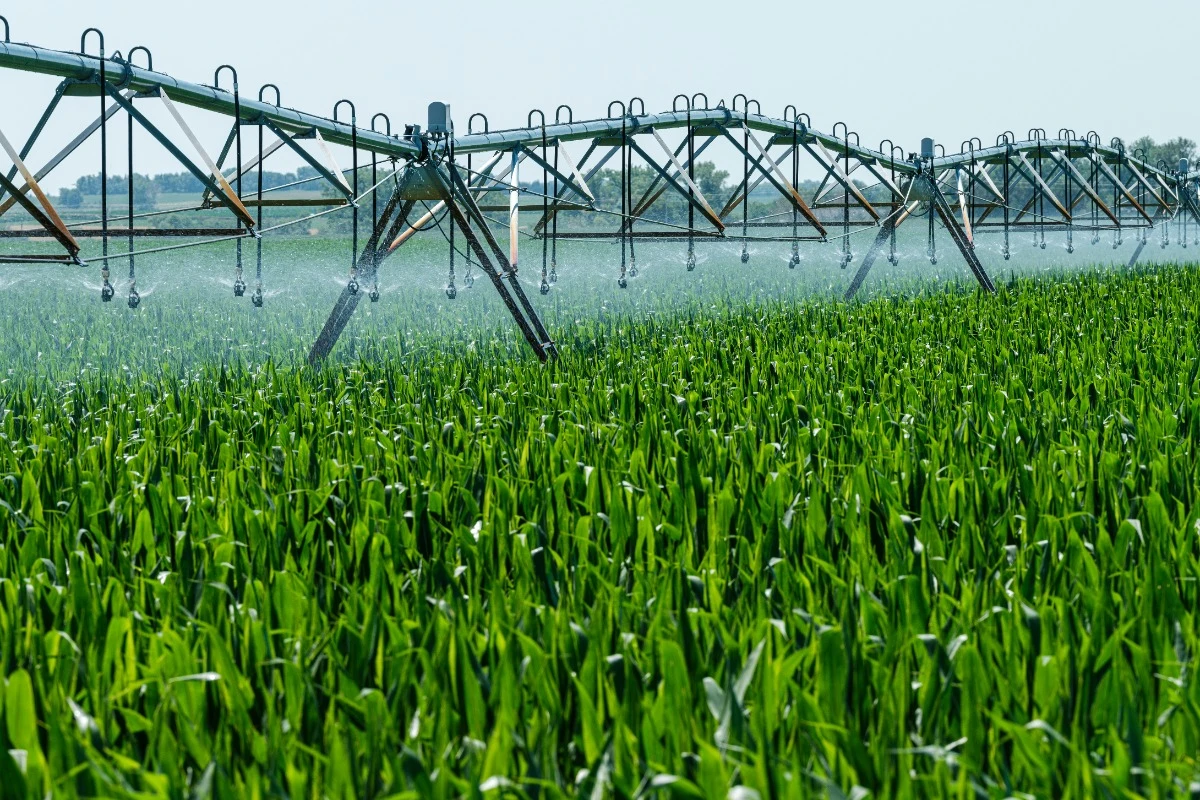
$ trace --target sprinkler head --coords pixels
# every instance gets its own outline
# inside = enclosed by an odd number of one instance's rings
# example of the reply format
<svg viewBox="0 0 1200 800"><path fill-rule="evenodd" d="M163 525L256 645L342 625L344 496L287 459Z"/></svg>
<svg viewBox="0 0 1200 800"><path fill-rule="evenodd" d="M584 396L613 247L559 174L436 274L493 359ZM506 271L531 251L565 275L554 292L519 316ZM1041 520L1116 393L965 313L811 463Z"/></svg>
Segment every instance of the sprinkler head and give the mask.
<svg viewBox="0 0 1200 800"><path fill-rule="evenodd" d="M352 277L349 281L347 287L348 291L352 294L357 294L359 290L359 285L356 279Z"/></svg>
<svg viewBox="0 0 1200 800"><path fill-rule="evenodd" d="M369 298L372 303L378 302L380 295L379 291L377 286L374 286L369 294Z"/></svg>
<svg viewBox="0 0 1200 800"><path fill-rule="evenodd" d="M631 259L630 266L628 272L628 276L631 278L636 278L639 274L637 266L635 261Z"/></svg>
<svg viewBox="0 0 1200 800"><path fill-rule="evenodd" d="M456 288L453 282L452 282L447 285L445 289L445 293L448 299L453 300L456 298L457 292Z"/></svg>
<svg viewBox="0 0 1200 800"><path fill-rule="evenodd" d="M617 281L619 288L623 289L627 288L627 281L624 276L620 276Z"/></svg>
<svg viewBox="0 0 1200 800"><path fill-rule="evenodd" d="M553 285L557 282L558 278L556 270L556 261L552 260L550 264L550 271L548 277L549 283Z"/></svg>
<svg viewBox="0 0 1200 800"><path fill-rule="evenodd" d="M931 255L930 258L930 262L933 266L937 264L937 259L936 255Z"/></svg>
<svg viewBox="0 0 1200 800"><path fill-rule="evenodd" d="M744 246L740 256L741 263L744 264L748 263L750 256L748 249Z"/></svg>
<svg viewBox="0 0 1200 800"><path fill-rule="evenodd" d="M240 278L234 282L233 291L235 297L242 297L244 294L247 287L244 281L243 282Z"/></svg>
<svg viewBox="0 0 1200 800"><path fill-rule="evenodd" d="M695 270L697 264L694 250L689 248L686 260L686 269L690 272Z"/></svg>
<svg viewBox="0 0 1200 800"><path fill-rule="evenodd" d="M1003 257L1006 261L1010 260L1011 255L1009 249L1005 247L1002 252Z"/></svg>
<svg viewBox="0 0 1200 800"><path fill-rule="evenodd" d="M550 286L546 279L544 279L540 282L539 290L542 295L547 295L550 291Z"/></svg>
<svg viewBox="0 0 1200 800"><path fill-rule="evenodd" d="M258 308L263 307L263 296L261 283L256 288L251 298L253 305Z"/></svg>
<svg viewBox="0 0 1200 800"><path fill-rule="evenodd" d="M1066 249L1068 253L1068 254L1072 254L1074 252L1074 248L1073 243L1069 243Z"/></svg>
<svg viewBox="0 0 1200 800"><path fill-rule="evenodd" d="M140 303L140 297L136 290L131 287L129 293L127 300L127 304L130 309L137 309Z"/></svg>
<svg viewBox="0 0 1200 800"><path fill-rule="evenodd" d="M1045 250L1046 248L1046 242L1042 241L1039 245L1040 249Z"/></svg>
<svg viewBox="0 0 1200 800"><path fill-rule="evenodd" d="M112 300L115 293L111 284L105 281L101 289L101 298L103 302L109 302Z"/></svg>

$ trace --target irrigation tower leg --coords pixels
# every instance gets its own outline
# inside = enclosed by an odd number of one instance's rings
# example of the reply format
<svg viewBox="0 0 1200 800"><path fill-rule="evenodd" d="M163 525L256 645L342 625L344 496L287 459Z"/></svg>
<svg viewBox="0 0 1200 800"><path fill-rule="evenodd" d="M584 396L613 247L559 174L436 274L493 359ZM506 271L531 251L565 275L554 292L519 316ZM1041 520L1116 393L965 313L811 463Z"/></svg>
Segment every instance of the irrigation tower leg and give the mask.
<svg viewBox="0 0 1200 800"><path fill-rule="evenodd" d="M932 198L932 203L939 217L982 288L989 293L995 294L996 289L975 252L973 242L954 216L954 212L945 196L935 182L925 175Z"/></svg>
<svg viewBox="0 0 1200 800"><path fill-rule="evenodd" d="M373 284L379 264L387 254L387 244L394 234L406 221L414 204L411 200L402 202L399 190L393 192L359 258L358 267L362 286ZM314 365L326 357L335 345L361 299L362 289L352 292L347 285L338 298L320 334L311 349L308 358L309 363ZM400 212L396 216L397 206Z"/></svg>
<svg viewBox="0 0 1200 800"><path fill-rule="evenodd" d="M1138 243L1128 263L1127 267L1130 268L1134 267L1147 243L1147 240L1139 237Z"/></svg>
<svg viewBox="0 0 1200 800"><path fill-rule="evenodd" d="M540 360L557 355L555 346L519 283L516 272L511 266L487 225L487 221L453 163L447 163L448 178L435 164L418 167L427 171L430 184L441 186L444 201L455 223L465 236L482 269L488 276L528 342ZM482 236L496 262L490 258L481 241Z"/></svg>
<svg viewBox="0 0 1200 800"><path fill-rule="evenodd" d="M884 245L888 243L890 237L896 226L896 214L890 214L885 220L871 247L864 257L862 262L844 296L844 300L848 301L854 297L867 276Z"/></svg>

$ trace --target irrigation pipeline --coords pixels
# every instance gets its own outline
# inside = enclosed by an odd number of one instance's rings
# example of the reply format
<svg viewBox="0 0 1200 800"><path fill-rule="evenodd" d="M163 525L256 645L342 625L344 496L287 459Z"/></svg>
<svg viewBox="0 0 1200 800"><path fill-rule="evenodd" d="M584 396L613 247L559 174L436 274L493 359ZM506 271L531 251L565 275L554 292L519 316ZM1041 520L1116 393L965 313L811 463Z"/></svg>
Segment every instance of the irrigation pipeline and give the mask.
<svg viewBox="0 0 1200 800"><path fill-rule="evenodd" d="M475 269L490 280L534 352L544 360L557 352L518 277L521 241L542 239L539 291L546 295L558 278L560 240L607 240L623 244L613 272L621 289L637 274L637 243L655 239L686 243L688 272L695 269L697 241L740 241L742 263L750 261L749 241L791 243L790 268L799 264L799 243L835 246L842 271L855 261L850 239L874 231L844 296L856 294L881 251L896 265L896 228L917 217L928 226L928 257L936 264L938 236L947 236L985 292L996 289L974 249L977 235L1003 234L1002 256L1009 259L1011 238L1023 232L1044 249L1047 230L1065 230L1070 251L1075 231L1112 232L1114 249L1131 228L1135 263L1157 228L1164 248L1171 240L1200 246L1200 172L1186 161L1154 163L1116 138L1105 144L1095 132L1029 130L1024 140L1004 131L990 147L974 137L952 154L929 138L911 153L886 140L873 150L841 121L823 134L793 105L774 118L744 94L711 104L706 94L676 95L669 111L646 113L642 98L612 101L605 117L578 121L569 105L559 105L552 121L538 108L528 113L525 127L492 131L484 114L471 115L465 134L456 131L448 105L431 102L424 121L393 130L387 114L376 114L367 129L358 125L355 104L342 99L327 117L282 106L279 88L269 83L248 98L241 93L235 68L222 64L210 85L183 81L154 70L150 50L106 51L103 33L88 28L76 53L8 41L8 22L1 17L6 34L0 46L0 70L52 76L60 80L41 116L23 141L10 139L0 124L0 147L11 164L0 164L0 239L53 239L53 249L27 255L0 251L0 262L53 262L100 266L103 301L113 299L109 261L129 260L129 308L137 308L136 260L164 251L236 243L236 297L244 294L242 244L256 241L255 306L262 306L263 238L328 215L344 214L351 229L349 277L309 358L317 362L331 350L360 299L359 285L371 285L370 301L379 300L377 270L416 233L436 229L449 246L447 297L456 297L454 259L465 261L469 286ZM204 189L197 203L178 208L138 212L135 202L135 142L166 150ZM40 183L77 150L97 158L100 177L100 216L67 224ZM26 163L43 134L64 124L55 111L67 100L98 104L98 115L66 147L36 166ZM125 213L109 215L109 129L123 115L127 128ZM280 185L262 186L266 160L279 150L300 158L310 173ZM700 158L720 153L742 162L733 190L701 179ZM214 115L230 128L211 156L183 113ZM219 215L218 227L137 227L177 213ZM161 247L134 248L135 237L189 238ZM274 220L306 205L320 210L264 225L263 208L272 208ZM287 189L319 186L320 198L289 198ZM3 216L19 206L26 216L21 227L5 227ZM142 109L157 106L171 123L157 124ZM360 243L360 211L369 199L369 224ZM127 239L126 252L109 253L113 236ZM100 253L84 252L83 238L100 239ZM534 170L541 182L522 182L521 166ZM522 210L536 215L534 224L519 222ZM365 189L359 184L363 168L371 171ZM812 174L819 180L801 185L800 176ZM380 159L392 167L379 178ZM258 147L244 147L247 133Z"/></svg>

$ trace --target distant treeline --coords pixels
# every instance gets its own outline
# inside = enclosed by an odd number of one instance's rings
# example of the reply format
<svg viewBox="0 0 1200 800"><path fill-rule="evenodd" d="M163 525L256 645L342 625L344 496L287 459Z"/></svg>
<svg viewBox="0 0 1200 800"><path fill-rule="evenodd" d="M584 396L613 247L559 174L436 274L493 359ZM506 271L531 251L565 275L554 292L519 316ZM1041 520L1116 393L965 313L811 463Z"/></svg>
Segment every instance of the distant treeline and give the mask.
<svg viewBox="0 0 1200 800"><path fill-rule="evenodd" d="M153 206L160 194L185 194L198 195L204 191L204 185L190 172L167 173L150 176L134 172L134 190L135 202L140 206ZM58 203L67 208L77 207L83 204L85 196L100 195L101 179L99 174L81 176L73 186L60 189ZM266 171L262 173L263 189L269 189L315 177L319 174L311 166L300 166L295 172L280 172ZM122 175L108 175L107 190L110 197L125 197L128 192L128 176ZM253 171L242 175L243 195L255 191L258 186L258 172ZM315 183L304 188L319 190L319 185Z"/></svg>

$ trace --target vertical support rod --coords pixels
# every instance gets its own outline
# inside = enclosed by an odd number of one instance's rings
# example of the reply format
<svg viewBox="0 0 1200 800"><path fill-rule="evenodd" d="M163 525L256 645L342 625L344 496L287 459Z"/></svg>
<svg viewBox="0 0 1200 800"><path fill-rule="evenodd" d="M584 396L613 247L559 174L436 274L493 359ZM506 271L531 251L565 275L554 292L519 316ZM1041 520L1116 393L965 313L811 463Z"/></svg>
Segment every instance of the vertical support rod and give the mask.
<svg viewBox="0 0 1200 800"><path fill-rule="evenodd" d="M627 285L626 276L627 240L626 232L628 227L627 208L626 204L627 198L626 185L625 187L627 168L627 143L626 120L623 115L622 119L621 142L621 162L620 166L621 182L621 255L620 270L618 278L618 286L625 289Z"/></svg>
<svg viewBox="0 0 1200 800"><path fill-rule="evenodd" d="M691 115L691 103L689 99L687 115L687 144L689 185L688 222L688 250L686 264L687 268L690 272L695 266L695 257L694 250L695 212L694 193L693 189L695 173L694 168L695 153L694 148L694 132Z"/></svg>
<svg viewBox="0 0 1200 800"><path fill-rule="evenodd" d="M1010 208L1011 204L1010 177L1011 142L1006 138L1006 153L1003 163L1003 191L1004 195L1003 206L1004 238L1003 257L1006 261L1010 259Z"/></svg>
<svg viewBox="0 0 1200 800"><path fill-rule="evenodd" d="M264 153L264 129L263 118L260 114L257 128L258 148L257 189L256 224L257 229L261 231L263 223L263 193ZM263 303L262 294L263 241L260 235L256 240L256 288L252 300L257 307Z"/></svg>
<svg viewBox="0 0 1200 800"><path fill-rule="evenodd" d="M543 117L541 129L541 143L543 170L543 178L541 186L542 204L542 219L545 219L548 212L548 171L546 167L548 155L545 122ZM548 277L548 249L549 243L543 235L542 242L542 264L541 281L539 289L542 294L547 294L549 290Z"/></svg>
<svg viewBox="0 0 1200 800"><path fill-rule="evenodd" d="M351 125L352 131L351 139L354 200L352 207L352 224L351 273L352 279L357 276L359 212L358 204L359 190L359 174L356 114L352 111Z"/></svg>
<svg viewBox="0 0 1200 800"><path fill-rule="evenodd" d="M109 250L107 201L107 142L106 81L105 56L103 42L100 47L99 65L101 129L101 177L100 186L102 245L102 253L106 270Z"/></svg>
<svg viewBox="0 0 1200 800"><path fill-rule="evenodd" d="M235 72L234 81L235 133L235 156L237 167L237 173L235 177L235 187L240 202L242 198L242 145L241 130L242 124L238 84ZM236 241L236 269L238 282L242 280L243 266L243 243L240 236ZM244 225L239 218L239 227L244 230Z"/></svg>
<svg viewBox="0 0 1200 800"><path fill-rule="evenodd" d="M134 159L133 150L134 120L132 114L127 114L128 123L127 138L127 213L129 261L129 277L131 288L135 277L134 234Z"/></svg>
<svg viewBox="0 0 1200 800"><path fill-rule="evenodd" d="M519 252L518 241L519 211L519 178L520 148L514 146L511 158L509 205L509 260L514 269L517 265Z"/></svg>

